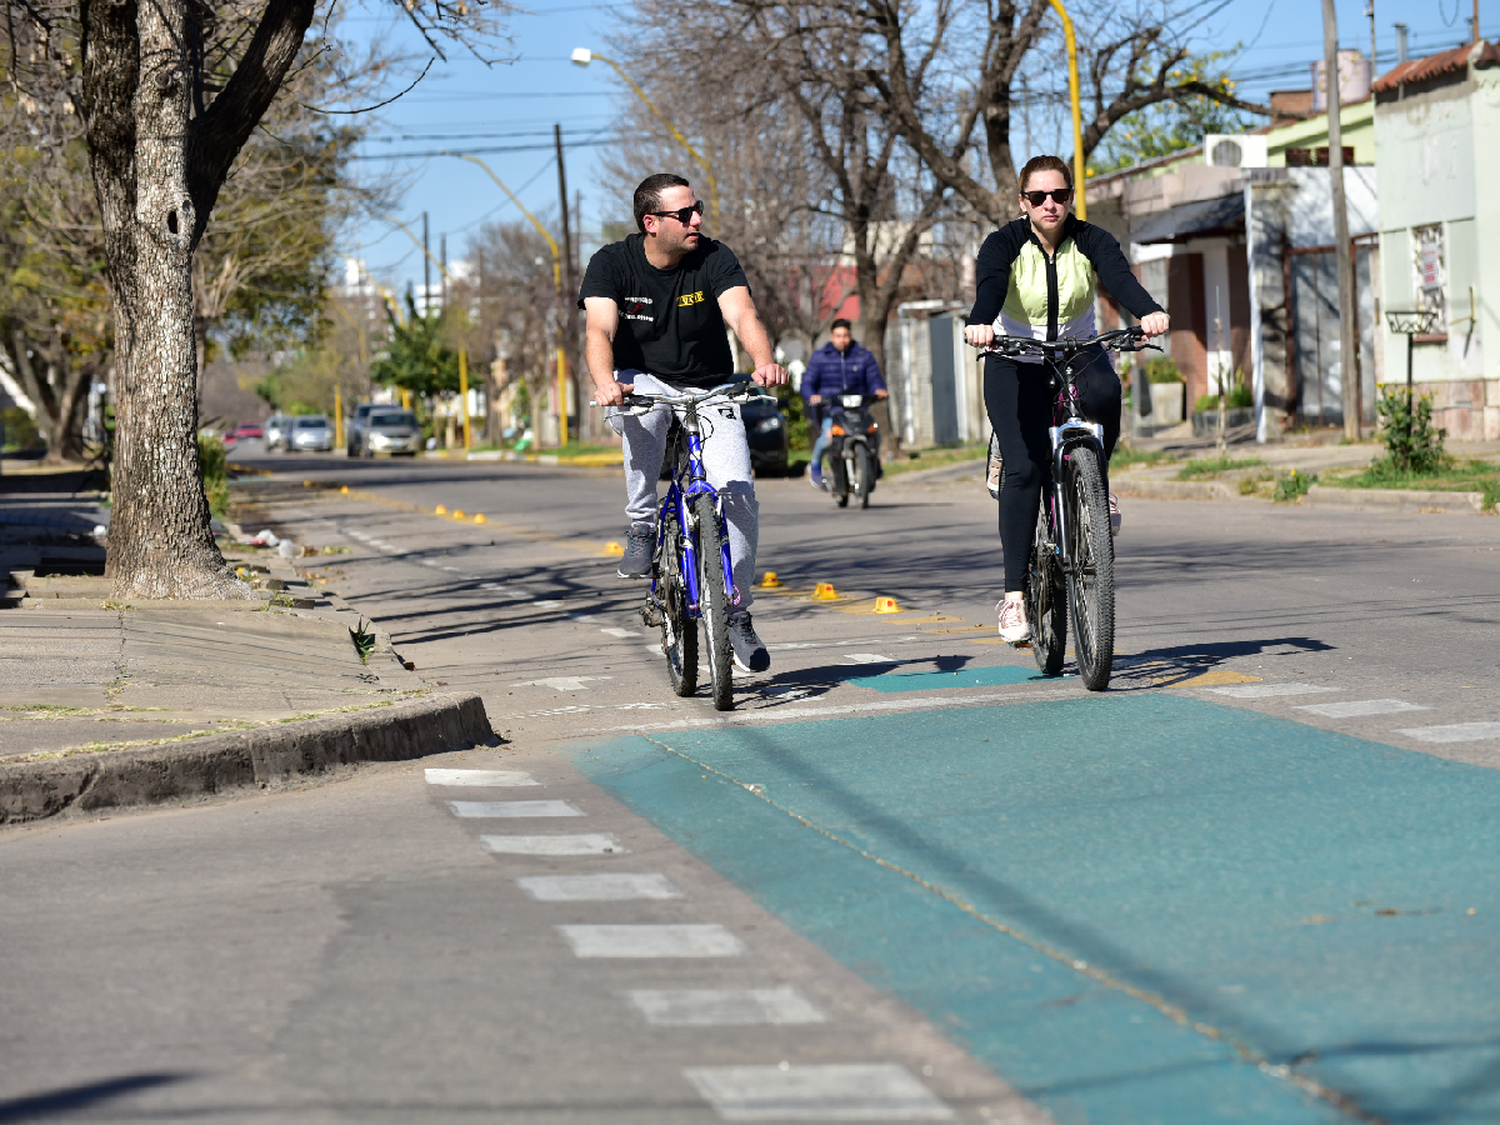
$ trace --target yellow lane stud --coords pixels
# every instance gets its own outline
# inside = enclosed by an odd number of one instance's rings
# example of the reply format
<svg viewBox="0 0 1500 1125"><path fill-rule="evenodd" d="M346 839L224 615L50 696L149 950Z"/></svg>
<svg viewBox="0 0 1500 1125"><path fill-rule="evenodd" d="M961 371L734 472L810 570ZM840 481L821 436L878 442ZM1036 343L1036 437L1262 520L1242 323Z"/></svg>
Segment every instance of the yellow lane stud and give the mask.
<svg viewBox="0 0 1500 1125"><path fill-rule="evenodd" d="M467 518L465 513L460 509L454 509L453 516L455 519L462 520Z"/></svg>
<svg viewBox="0 0 1500 1125"><path fill-rule="evenodd" d="M831 583L820 582L816 584L812 597L815 600L836 600L840 597Z"/></svg>
<svg viewBox="0 0 1500 1125"><path fill-rule="evenodd" d="M876 604L873 612L877 614L897 614L902 612L894 598L885 596L880 596L876 598Z"/></svg>
<svg viewBox="0 0 1500 1125"><path fill-rule="evenodd" d="M348 485L343 485L345 486L341 486L340 491L342 494L346 494L350 491Z"/></svg>
<svg viewBox="0 0 1500 1125"><path fill-rule="evenodd" d="M782 585L775 571L766 571L760 584L764 588L776 588Z"/></svg>
<svg viewBox="0 0 1500 1125"><path fill-rule="evenodd" d="M476 514L473 518L473 522L476 524L483 524L487 523L486 515L482 514Z"/></svg>
<svg viewBox="0 0 1500 1125"><path fill-rule="evenodd" d="M444 505L437 505L434 510L436 515L447 515L447 510Z"/></svg>
<svg viewBox="0 0 1500 1125"><path fill-rule="evenodd" d="M607 556L624 556L624 549L623 545L615 541L609 541L604 546L604 554Z"/></svg>
<svg viewBox="0 0 1500 1125"><path fill-rule="evenodd" d="M313 482L309 480L304 480L303 483L304 488L311 487Z"/></svg>

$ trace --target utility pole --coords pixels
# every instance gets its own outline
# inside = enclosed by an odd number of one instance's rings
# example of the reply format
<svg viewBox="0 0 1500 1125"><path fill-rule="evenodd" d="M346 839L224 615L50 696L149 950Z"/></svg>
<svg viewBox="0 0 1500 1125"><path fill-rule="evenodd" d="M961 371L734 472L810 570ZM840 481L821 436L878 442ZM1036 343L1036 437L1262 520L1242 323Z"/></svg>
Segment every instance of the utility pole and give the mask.
<svg viewBox="0 0 1500 1125"><path fill-rule="evenodd" d="M441 287L441 310L446 317L449 298L448 283L448 261L446 251L446 232L440 235L440 272L442 276Z"/></svg>
<svg viewBox="0 0 1500 1125"><path fill-rule="evenodd" d="M1322 0L1324 31L1325 77L1329 151L1329 169L1334 217L1336 265L1340 315L1340 351L1341 385L1345 435L1356 442L1362 435L1362 400L1357 337L1354 330L1354 310L1355 288L1352 282L1351 250L1343 175L1344 166L1341 127L1341 85L1338 67L1338 31L1334 0Z"/></svg>
<svg viewBox="0 0 1500 1125"><path fill-rule="evenodd" d="M577 332L573 304L574 296L578 291L564 157L560 124L554 124L554 135L558 172L563 243L563 258L566 272L563 298L558 313L567 337L569 376L568 383L579 406L578 428L582 437L587 412L583 407L578 379L577 365L573 357L576 347ZM568 406L564 401L559 408L560 415L566 416Z"/></svg>
<svg viewBox="0 0 1500 1125"><path fill-rule="evenodd" d="M430 312L430 302L431 288L430 279L431 257L429 247L429 235L428 212L423 211L423 236L422 245L424 253L424 283L423 314L425 318Z"/></svg>
<svg viewBox="0 0 1500 1125"><path fill-rule="evenodd" d="M1368 5L1364 14L1368 18L1370 25L1370 32L1371 52L1370 59L1372 80L1379 77L1376 37L1376 21L1374 0L1369 0Z"/></svg>

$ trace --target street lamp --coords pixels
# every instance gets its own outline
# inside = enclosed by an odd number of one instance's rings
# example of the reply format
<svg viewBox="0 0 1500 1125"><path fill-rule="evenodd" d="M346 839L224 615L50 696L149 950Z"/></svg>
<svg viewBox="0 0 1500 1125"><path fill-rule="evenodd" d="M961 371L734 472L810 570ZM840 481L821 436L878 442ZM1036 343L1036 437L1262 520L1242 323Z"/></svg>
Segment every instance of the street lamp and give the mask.
<svg viewBox="0 0 1500 1125"><path fill-rule="evenodd" d="M565 445L568 439L566 385L566 367L562 315L564 297L562 285L561 254L557 243L545 227L523 204L485 162L471 155L457 152L445 152L444 154L468 161L480 167L497 185L531 223L547 243L553 259L554 284L558 302L556 332L557 395L560 444Z"/></svg>
<svg viewBox="0 0 1500 1125"><path fill-rule="evenodd" d="M1072 22L1061 0L1050 0L1051 5L1059 15L1064 29L1069 67L1069 83L1075 147L1073 155L1076 205L1076 214L1080 220L1086 220L1086 206L1085 163L1083 151L1080 91L1075 33Z"/></svg>
<svg viewBox="0 0 1500 1125"><path fill-rule="evenodd" d="M580 47L573 50L570 57L573 63L586 68L593 59L608 64L662 123L694 159L702 170L709 188L711 206L716 224L720 216L719 195L716 181L708 163L687 139L657 108L637 84L632 81L614 60L596 53L585 47Z"/></svg>
<svg viewBox="0 0 1500 1125"><path fill-rule="evenodd" d="M460 392L464 446L466 452L472 448L471 424L468 406L469 383L466 346L460 342L459 354ZM411 238L415 245L423 251L424 255L438 267L445 280L451 284L453 280L444 264L432 255L423 242L403 223L395 219L387 217L383 220L397 226ZM424 313L430 295L424 293Z"/></svg>

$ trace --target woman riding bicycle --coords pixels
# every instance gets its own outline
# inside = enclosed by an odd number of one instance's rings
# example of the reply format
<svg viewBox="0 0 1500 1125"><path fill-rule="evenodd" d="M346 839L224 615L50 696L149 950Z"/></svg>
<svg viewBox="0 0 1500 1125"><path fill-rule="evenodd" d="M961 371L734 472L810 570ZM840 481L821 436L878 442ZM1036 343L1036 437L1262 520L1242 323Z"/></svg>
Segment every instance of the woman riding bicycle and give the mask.
<svg viewBox="0 0 1500 1125"><path fill-rule="evenodd" d="M1071 214L1072 176L1068 165L1054 155L1031 158L1020 174L1021 217L989 235L978 254L975 301L964 334L970 346L986 347L1000 334L1048 340L1094 336L1096 283L1101 280L1116 302L1138 319L1147 337L1167 333L1169 317L1135 278L1117 240L1104 229L1079 220ZM1054 396L1041 360L987 356L984 377L984 399L1005 467L999 503L999 529L1004 556L1005 594L998 606L1000 637L1012 645L1024 645L1032 636L1023 600L1029 551L1036 530L1040 492L1050 473L1050 439ZM1084 415L1102 426L1106 459L1111 455L1120 432L1121 382L1106 351L1099 349L1076 380ZM1110 495L1111 521L1118 527L1118 506Z"/></svg>

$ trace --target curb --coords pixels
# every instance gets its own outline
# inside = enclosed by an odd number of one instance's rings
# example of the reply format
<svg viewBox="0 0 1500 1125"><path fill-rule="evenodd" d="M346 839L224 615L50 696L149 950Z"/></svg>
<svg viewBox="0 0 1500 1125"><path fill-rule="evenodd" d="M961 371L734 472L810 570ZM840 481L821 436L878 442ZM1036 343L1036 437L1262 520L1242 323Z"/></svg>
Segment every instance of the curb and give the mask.
<svg viewBox="0 0 1500 1125"><path fill-rule="evenodd" d="M1312 506L1351 508L1357 509L1369 507L1407 511L1445 511L1450 508L1460 510L1467 509L1476 513L1483 513L1483 493L1432 490L1372 489L1352 489L1318 485L1312 485L1306 494L1305 503Z"/></svg>
<svg viewBox="0 0 1500 1125"><path fill-rule="evenodd" d="M301 775L313 775L366 761L401 761L491 742L494 736L479 694L453 693L400 703L377 711L349 713L206 736L183 743L24 762L0 763L0 825L24 823L61 815L160 802L180 797L209 796L239 787L269 785Z"/></svg>
<svg viewBox="0 0 1500 1125"><path fill-rule="evenodd" d="M1114 477L1111 481L1112 486L1122 495L1156 499L1197 500L1247 500L1253 498L1240 495L1237 482L1158 480L1151 479L1135 480Z"/></svg>

